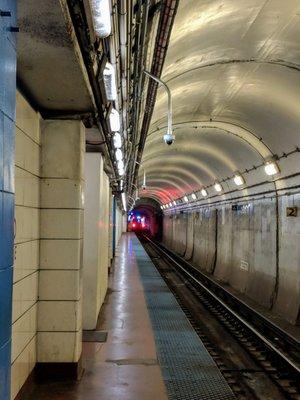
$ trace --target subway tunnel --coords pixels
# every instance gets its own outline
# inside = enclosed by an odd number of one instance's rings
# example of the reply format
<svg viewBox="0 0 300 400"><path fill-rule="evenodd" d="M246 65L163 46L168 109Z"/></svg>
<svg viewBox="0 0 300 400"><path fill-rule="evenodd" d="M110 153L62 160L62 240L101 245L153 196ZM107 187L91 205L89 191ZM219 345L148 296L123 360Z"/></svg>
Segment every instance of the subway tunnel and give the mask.
<svg viewBox="0 0 300 400"><path fill-rule="evenodd" d="M272 400L300 398L300 210L300 3L296 0L0 0L0 400L120 400L157 399L161 400L242 399Z"/></svg>

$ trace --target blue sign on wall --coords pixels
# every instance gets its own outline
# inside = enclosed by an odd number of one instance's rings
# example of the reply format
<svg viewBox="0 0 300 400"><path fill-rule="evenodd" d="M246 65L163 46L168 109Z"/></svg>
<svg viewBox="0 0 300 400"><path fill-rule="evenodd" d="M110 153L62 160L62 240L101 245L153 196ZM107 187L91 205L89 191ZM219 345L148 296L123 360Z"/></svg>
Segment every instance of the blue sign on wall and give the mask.
<svg viewBox="0 0 300 400"><path fill-rule="evenodd" d="M11 326L12 304L13 262L14 226L14 142L16 83L16 33L12 32L11 28L16 26L17 22L16 13L16 0L0 0L0 9L2 12L0 18L0 400L8 400L10 397L10 374L11 352Z"/></svg>

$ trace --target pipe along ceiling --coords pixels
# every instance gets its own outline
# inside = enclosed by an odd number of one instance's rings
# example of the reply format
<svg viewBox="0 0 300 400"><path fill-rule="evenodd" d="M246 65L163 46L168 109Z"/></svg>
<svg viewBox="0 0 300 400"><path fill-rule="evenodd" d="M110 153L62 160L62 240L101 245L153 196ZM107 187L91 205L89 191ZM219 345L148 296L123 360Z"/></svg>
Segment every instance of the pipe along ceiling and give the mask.
<svg viewBox="0 0 300 400"><path fill-rule="evenodd" d="M167 97L164 89L159 86L156 102L139 170L138 187L142 185L144 171L147 178L147 188L139 193L140 197L150 197L157 200L162 206L197 192L197 198L201 197L201 189L205 188L207 192L206 200L217 196L221 199L232 198L238 189L233 180L234 175L240 174L245 182L240 188L242 195L260 192L268 188L276 191L295 186L300 168L300 135L299 131L300 121L300 53L299 48L300 26L299 21L300 5L298 0L277 1L241 0L180 0L161 77L171 89L173 104L173 131L177 137L173 145L167 146L162 139L167 129ZM266 174L265 163L271 159L275 160L280 172L271 176ZM218 194L214 188L215 182L221 182L222 191Z"/></svg>

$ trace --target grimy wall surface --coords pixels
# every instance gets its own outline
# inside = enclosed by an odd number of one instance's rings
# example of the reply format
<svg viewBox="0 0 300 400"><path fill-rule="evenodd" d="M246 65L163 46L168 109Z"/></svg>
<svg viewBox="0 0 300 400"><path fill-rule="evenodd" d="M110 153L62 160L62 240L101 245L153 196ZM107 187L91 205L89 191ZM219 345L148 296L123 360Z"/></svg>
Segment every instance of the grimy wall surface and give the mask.
<svg viewBox="0 0 300 400"><path fill-rule="evenodd" d="M241 206L237 207L232 204L199 208L196 210L164 216L164 244L195 264L198 268L212 275L217 279L223 282L292 323L299 323L300 247L299 217L287 216L286 207L292 205L300 207L300 194L243 202Z"/></svg>
<svg viewBox="0 0 300 400"><path fill-rule="evenodd" d="M14 152L15 130L15 108L16 72L16 38L15 33L10 32L10 26L15 26L16 22L16 1L12 0L10 2L0 0L0 10L6 10L9 2L9 10L12 16L6 18L0 17L0 400L7 400L10 396L11 329L12 309L13 256L14 216Z"/></svg>

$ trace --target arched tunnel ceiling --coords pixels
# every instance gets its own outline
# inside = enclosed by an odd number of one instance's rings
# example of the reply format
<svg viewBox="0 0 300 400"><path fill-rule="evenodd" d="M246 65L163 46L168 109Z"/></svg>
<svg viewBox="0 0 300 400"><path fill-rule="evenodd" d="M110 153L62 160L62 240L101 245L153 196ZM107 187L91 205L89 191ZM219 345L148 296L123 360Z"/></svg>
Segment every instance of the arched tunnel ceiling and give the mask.
<svg viewBox="0 0 300 400"><path fill-rule="evenodd" d="M147 177L147 191L141 195L154 197L163 203L210 185L231 176L237 171L243 171L261 164L271 156L290 152L300 145L300 73L300 4L298 0L279 1L275 0L180 0L163 71L162 78L170 87L173 101L173 121L176 140L173 146L166 146L161 139L166 129L167 98L164 90L159 88L155 107L140 169L140 183L145 170ZM299 152L293 156L293 163L279 163L282 177L299 171ZM251 183L266 179L260 167Z"/></svg>

